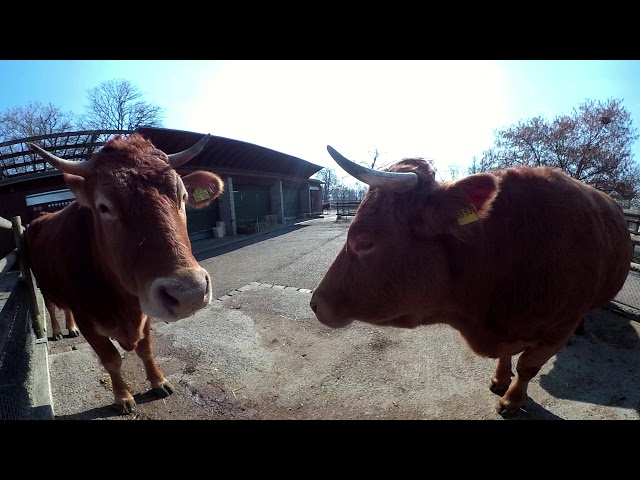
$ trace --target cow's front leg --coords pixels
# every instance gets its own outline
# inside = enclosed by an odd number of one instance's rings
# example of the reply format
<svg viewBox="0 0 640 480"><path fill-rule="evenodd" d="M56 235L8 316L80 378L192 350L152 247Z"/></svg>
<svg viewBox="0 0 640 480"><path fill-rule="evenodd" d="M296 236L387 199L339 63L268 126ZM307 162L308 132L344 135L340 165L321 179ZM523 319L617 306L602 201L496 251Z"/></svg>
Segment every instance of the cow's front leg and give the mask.
<svg viewBox="0 0 640 480"><path fill-rule="evenodd" d="M132 413L136 407L136 403L130 392L128 387L121 374L122 357L117 349L109 338L98 334L90 327L82 332L86 340L91 346L99 358L100 362L109 374L111 379L113 395L114 395L114 407L119 413L126 414Z"/></svg>
<svg viewBox="0 0 640 480"><path fill-rule="evenodd" d="M524 350L517 361L515 379L511 384L504 395L499 399L496 409L499 414L504 417L510 416L518 412L522 407L528 398L527 391L529 383L538 373L542 366L566 344L573 331L559 341L552 343L539 343Z"/></svg>
<svg viewBox="0 0 640 480"><path fill-rule="evenodd" d="M147 379L150 383L153 391L158 397L163 398L168 396L174 392L175 388L164 376L158 367L152 352L151 325L151 319L147 317L144 328L144 338L138 344L135 349L136 353L142 361L145 369Z"/></svg>
<svg viewBox="0 0 640 480"><path fill-rule="evenodd" d="M512 356L503 356L498 359L496 370L494 374L491 378L491 382L490 389L494 394L502 396L506 393L511 383L511 378L513 377L513 373L511 369L511 364Z"/></svg>

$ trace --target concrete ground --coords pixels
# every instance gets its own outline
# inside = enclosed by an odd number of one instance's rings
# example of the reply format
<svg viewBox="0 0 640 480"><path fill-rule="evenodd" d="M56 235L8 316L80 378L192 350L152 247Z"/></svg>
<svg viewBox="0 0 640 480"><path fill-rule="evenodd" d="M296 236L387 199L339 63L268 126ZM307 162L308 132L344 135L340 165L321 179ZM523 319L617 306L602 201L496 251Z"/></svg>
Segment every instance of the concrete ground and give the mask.
<svg viewBox="0 0 640 480"><path fill-rule="evenodd" d="M88 345L49 355L55 420L87 419L121 420L150 419L215 420L220 419L378 419L503 420L494 410L497 397L488 390L489 380L496 361L475 356L452 328L441 325L427 326L413 331L379 328L359 323L335 331L318 323L309 307L310 291L263 284L251 284L232 292L192 317L173 323L159 323L154 326L154 348L160 368L177 389L171 396L159 400L149 393L143 370L135 354L123 352L125 377L129 380L138 405L136 413L122 417L113 410L108 378ZM530 399L515 420L640 419L640 382L636 381L640 365L640 324L606 310L599 310L587 319L585 336L574 336L568 345L551 360L529 386Z"/></svg>
<svg viewBox="0 0 640 480"><path fill-rule="evenodd" d="M141 363L134 353L122 351L124 373L138 405L133 415L119 415L113 408L109 377L82 336L47 343L53 417L57 420L143 420L294 419L503 420L494 409L497 397L489 391L489 378L495 368L495 360L481 358L472 353L454 330L441 324L410 330L380 328L356 322L346 329L332 330L318 322L309 307L310 290L254 282L229 292L190 318L171 323L158 322L153 325L154 352L160 368L175 387L175 393L161 400L150 392ZM636 381L640 365L640 323L603 308L587 317L584 336L574 336L566 347L550 360L530 385L528 403L512 420L535 420L640 419L640 382ZM195 241L193 247L195 255L244 239L240 236Z"/></svg>

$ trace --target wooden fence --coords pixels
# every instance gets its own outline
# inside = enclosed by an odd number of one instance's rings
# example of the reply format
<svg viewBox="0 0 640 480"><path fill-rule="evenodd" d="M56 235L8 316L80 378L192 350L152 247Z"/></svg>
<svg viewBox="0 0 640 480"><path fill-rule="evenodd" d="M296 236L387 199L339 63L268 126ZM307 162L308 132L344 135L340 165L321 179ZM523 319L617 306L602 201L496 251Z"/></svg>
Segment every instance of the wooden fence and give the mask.
<svg viewBox="0 0 640 480"><path fill-rule="evenodd" d="M0 260L0 284L11 292L8 298L3 295L0 299L0 419L23 420L52 420L54 416L48 357L48 340L46 332L44 300L32 276L24 246L24 229L20 217L13 217L10 221L0 216L0 229L3 239L9 240L13 235L13 242L4 242L2 254L15 247ZM16 271L18 263L20 272Z"/></svg>
<svg viewBox="0 0 640 480"><path fill-rule="evenodd" d="M46 338L46 334L44 310L41 306L44 302L32 276L24 246L24 228L22 224L21 217L12 217L11 221L0 216L0 229L13 230L16 248L0 260L0 278L6 274L18 261L20 266L21 277L18 281L24 282L26 287L28 305L35 334L38 339Z"/></svg>

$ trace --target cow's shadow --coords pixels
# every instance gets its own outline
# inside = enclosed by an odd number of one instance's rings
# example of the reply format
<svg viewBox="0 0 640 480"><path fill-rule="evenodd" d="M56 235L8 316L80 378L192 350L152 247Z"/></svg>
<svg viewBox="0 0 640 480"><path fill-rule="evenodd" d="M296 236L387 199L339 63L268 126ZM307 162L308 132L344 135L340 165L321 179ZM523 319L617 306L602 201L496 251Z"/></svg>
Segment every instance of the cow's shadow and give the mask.
<svg viewBox="0 0 640 480"><path fill-rule="evenodd" d="M103 419L111 417L119 417L128 418L128 414L122 414L116 410L113 404L95 408L74 414L66 415L56 415L55 420L88 420ZM162 400L162 398L155 394L152 389L145 392L133 395L135 401L138 406L154 401ZM134 414L131 418L135 418Z"/></svg>
<svg viewBox="0 0 640 480"><path fill-rule="evenodd" d="M564 420L561 417L552 413L529 397L520 411L510 416L503 417L503 419L508 421L529 420Z"/></svg>
<svg viewBox="0 0 640 480"><path fill-rule="evenodd" d="M640 367L640 352L639 323L608 310L600 309L586 317L584 333L580 335L573 335L566 346L556 354L550 370L539 375L539 384L547 392L557 398L586 403L635 410L640 416L640 383L637 378Z"/></svg>

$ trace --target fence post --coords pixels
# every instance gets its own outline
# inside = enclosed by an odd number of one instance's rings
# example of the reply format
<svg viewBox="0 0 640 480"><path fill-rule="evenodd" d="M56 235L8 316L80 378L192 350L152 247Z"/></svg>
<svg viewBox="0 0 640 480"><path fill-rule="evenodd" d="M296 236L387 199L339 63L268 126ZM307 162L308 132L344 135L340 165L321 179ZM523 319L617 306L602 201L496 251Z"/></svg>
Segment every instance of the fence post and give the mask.
<svg viewBox="0 0 640 480"><path fill-rule="evenodd" d="M40 339L45 337L44 321L38 300L36 294L37 290L31 272L29 263L24 245L24 229L21 222L21 216L11 218L11 220L14 232L14 236L16 247L18 253L22 278L26 285L27 289L27 295L31 313L32 322L37 338Z"/></svg>

